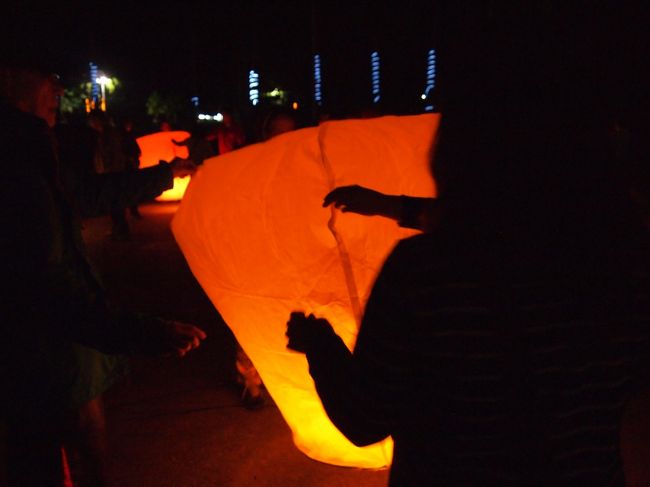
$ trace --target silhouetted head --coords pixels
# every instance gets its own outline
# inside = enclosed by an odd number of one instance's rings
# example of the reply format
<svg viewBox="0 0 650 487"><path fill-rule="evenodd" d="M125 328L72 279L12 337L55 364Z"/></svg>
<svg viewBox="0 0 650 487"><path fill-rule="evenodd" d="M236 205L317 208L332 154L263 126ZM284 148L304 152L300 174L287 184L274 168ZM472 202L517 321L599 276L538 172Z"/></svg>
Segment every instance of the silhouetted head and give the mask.
<svg viewBox="0 0 650 487"><path fill-rule="evenodd" d="M604 98L602 53L590 45L602 19L565 8L523 4L519 7L501 2L486 2L485 6L460 6L447 18L449 27L441 53L441 122L432 169L441 199L460 201L446 222L460 230L471 228L490 238L509 239L523 238L541 245L583 239L581 245L597 238L595 245L608 245L613 228L621 229L629 209L626 192L608 151L607 136L611 112Z"/></svg>
<svg viewBox="0 0 650 487"><path fill-rule="evenodd" d="M267 140L281 134L295 130L297 127L297 123L294 114L289 109L279 108L270 111L264 119L262 129L262 135L261 133L262 140Z"/></svg>
<svg viewBox="0 0 650 487"><path fill-rule="evenodd" d="M223 126L228 128L232 126L233 124L233 118L230 112L224 112L223 111L222 116L223 117L221 122Z"/></svg>
<svg viewBox="0 0 650 487"><path fill-rule="evenodd" d="M4 102L42 119L51 127L55 125L58 111L60 97L63 93L63 88L57 70L57 58L43 47L24 45L8 47L0 58L0 98Z"/></svg>
<svg viewBox="0 0 650 487"><path fill-rule="evenodd" d="M87 118L89 126L98 132L103 132L107 129L110 124L110 120L107 114L103 111L99 109L94 109L88 114L88 118Z"/></svg>

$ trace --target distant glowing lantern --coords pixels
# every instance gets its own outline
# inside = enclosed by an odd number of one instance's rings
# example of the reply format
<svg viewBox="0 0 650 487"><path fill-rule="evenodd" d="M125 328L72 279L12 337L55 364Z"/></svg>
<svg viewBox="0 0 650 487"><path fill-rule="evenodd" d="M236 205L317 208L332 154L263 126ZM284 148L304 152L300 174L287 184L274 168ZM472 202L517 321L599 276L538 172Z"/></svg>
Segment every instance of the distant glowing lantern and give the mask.
<svg viewBox="0 0 650 487"><path fill-rule="evenodd" d="M350 349L354 345L362 312L379 269L397 240L413 234L387 218L362 216L321 207L323 196L337 185L358 184L387 193L433 197L435 190L429 168L430 150L439 119L434 113L425 115L328 122L316 127L299 130L206 161L197 173L172 222L173 232L195 276L257 368L267 388L292 431L295 445L311 458L336 465L375 468L389 466L392 452L392 440L361 448L353 446L329 421L316 392L304 356L286 350L286 323L291 311L302 310L327 318Z"/></svg>
<svg viewBox="0 0 650 487"><path fill-rule="evenodd" d="M142 153L140 159L140 167L144 168L157 165L161 160L169 162L176 157L183 158L188 158L188 147L175 145L171 140L182 141L186 139L190 136L190 132L180 131L164 131L142 136L136 139ZM182 199L191 178L187 177L185 178L174 178L174 187L162 193L156 200L161 201L177 201Z"/></svg>

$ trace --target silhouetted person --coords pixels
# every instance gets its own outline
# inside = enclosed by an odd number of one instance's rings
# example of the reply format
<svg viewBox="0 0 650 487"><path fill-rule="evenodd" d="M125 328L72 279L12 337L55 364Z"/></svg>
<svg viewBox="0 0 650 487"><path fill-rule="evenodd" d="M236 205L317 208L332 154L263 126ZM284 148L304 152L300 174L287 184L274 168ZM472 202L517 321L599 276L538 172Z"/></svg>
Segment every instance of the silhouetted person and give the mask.
<svg viewBox="0 0 650 487"><path fill-rule="evenodd" d="M116 173L132 169L132 163L125 149L125 143L122 132L115 127L108 114L96 108L88 116L88 124L96 133L95 163L96 171L100 174ZM116 204L110 211L110 215L112 226L109 236L115 240L126 240L130 238L130 228L127 220L125 207Z"/></svg>
<svg viewBox="0 0 650 487"><path fill-rule="evenodd" d="M160 121L159 126L159 131L164 131L162 132L168 131L172 131L172 126L170 122L164 119Z"/></svg>
<svg viewBox="0 0 650 487"><path fill-rule="evenodd" d="M290 109L282 107L273 107L267 113L263 120L260 132L260 139L263 141L268 140L278 135L295 130L298 126L295 115Z"/></svg>
<svg viewBox="0 0 650 487"><path fill-rule="evenodd" d="M288 348L305 353L316 388L331 421L357 446L369 445L392 435L395 447L389 485L494 486L625 486L620 447L621 419L627 402L650 385L650 316L648 235L621 175L606 148L608 126L600 112L597 71L578 44L590 30L583 31L569 13L530 7L512 8L493 1L487 6L467 8L452 34L458 44L447 56L446 90L433 171L439 191L439 221L432 232L401 241L386 260L370 295L354 349L351 353L326 320L296 312L288 320ZM556 67L554 82L539 86L539 73L548 73L550 65ZM540 34L552 30L553 42L539 42ZM560 103L562 114L545 103L550 100ZM522 62L529 57L536 60L535 67Z"/></svg>
<svg viewBox="0 0 650 487"><path fill-rule="evenodd" d="M217 148L217 144L212 142L216 140L215 130L201 125L197 124L186 139L180 140L171 140L175 145L187 147L188 151L188 159L192 160L197 165L203 164L204 160L218 155Z"/></svg>
<svg viewBox="0 0 650 487"><path fill-rule="evenodd" d="M234 119L231 113L227 112L224 112L222 121L218 127L216 132L219 154L224 154L226 153L244 146L245 142L245 136L244 132Z"/></svg>
<svg viewBox="0 0 650 487"><path fill-rule="evenodd" d="M63 484L63 450L68 460L75 485L102 486L105 440L102 395L124 372L124 354L183 355L199 345L205 334L195 326L116 310L109 305L87 259L81 233L81 214L107 212L118 201L124 206L158 194L172 185L173 176L188 175L193 169L178 163L164 164L152 169L99 176L59 159L53 132L62 87L48 65L44 46L40 55L0 59L0 119L4 128L0 136L0 144L5 177L12 183L2 193L0 205L2 281L7 284L3 295L0 325L0 388L3 392L0 415L6 427L7 479L0 479L10 486L54 486Z"/></svg>
<svg viewBox="0 0 650 487"><path fill-rule="evenodd" d="M133 132L134 125L132 119L126 116L121 122L121 126L120 126L123 151L126 161L126 170L137 170L140 166L141 149ZM142 218L137 205L133 205L129 209L130 214L135 218L140 219Z"/></svg>

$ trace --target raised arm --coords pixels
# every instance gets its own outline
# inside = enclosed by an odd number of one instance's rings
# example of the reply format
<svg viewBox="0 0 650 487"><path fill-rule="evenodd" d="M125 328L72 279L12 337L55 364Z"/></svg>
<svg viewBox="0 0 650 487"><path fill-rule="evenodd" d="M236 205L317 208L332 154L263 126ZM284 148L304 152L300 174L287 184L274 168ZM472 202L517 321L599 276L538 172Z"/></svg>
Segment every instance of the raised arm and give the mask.
<svg viewBox="0 0 650 487"><path fill-rule="evenodd" d="M350 441L359 446L364 446L380 441L393 433L401 405L400 399L409 396L404 375L404 364L408 357L401 321L408 320L408 312L401 301L399 285L395 278L395 273L400 267L389 257L373 289L360 330L354 352L350 352L326 320L298 312L292 314L288 323L287 333L289 348L305 354L319 395L329 417L336 426Z"/></svg>
<svg viewBox="0 0 650 487"><path fill-rule="evenodd" d="M390 195L357 185L351 185L337 187L325 196L323 202L323 208L332 205L344 212L350 212L368 216L382 216L395 220L400 226L417 229L427 232L434 228L439 218L439 206L436 199L430 198L413 197L402 195Z"/></svg>
<svg viewBox="0 0 650 487"><path fill-rule="evenodd" d="M69 179L74 187L73 190L84 215L98 215L105 214L115 207L128 207L157 197L164 191L171 188L175 177L185 177L194 173L197 168L191 160L177 158L168 163L163 161L157 166L131 171L125 171L103 174L87 173L83 175L72 174Z"/></svg>

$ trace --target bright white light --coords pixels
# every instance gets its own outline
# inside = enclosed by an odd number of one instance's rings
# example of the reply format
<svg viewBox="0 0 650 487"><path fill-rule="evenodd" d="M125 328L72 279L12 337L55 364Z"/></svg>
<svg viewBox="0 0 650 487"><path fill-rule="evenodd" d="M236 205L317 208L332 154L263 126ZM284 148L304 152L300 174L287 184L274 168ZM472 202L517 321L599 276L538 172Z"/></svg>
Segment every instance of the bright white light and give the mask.
<svg viewBox="0 0 650 487"><path fill-rule="evenodd" d="M111 82L110 78L106 77L105 75L101 75L94 80L100 87L101 97L100 102L100 106L101 110L106 111L106 86Z"/></svg>
<svg viewBox="0 0 650 487"><path fill-rule="evenodd" d="M213 120L219 122L223 121L223 115L222 113L218 113L214 115L213 115L202 113L198 114L198 119L201 120L209 120L207 121Z"/></svg>

